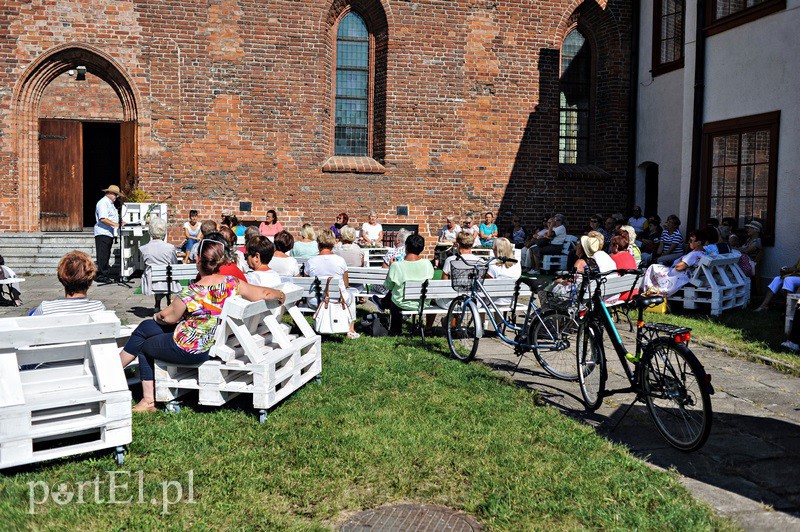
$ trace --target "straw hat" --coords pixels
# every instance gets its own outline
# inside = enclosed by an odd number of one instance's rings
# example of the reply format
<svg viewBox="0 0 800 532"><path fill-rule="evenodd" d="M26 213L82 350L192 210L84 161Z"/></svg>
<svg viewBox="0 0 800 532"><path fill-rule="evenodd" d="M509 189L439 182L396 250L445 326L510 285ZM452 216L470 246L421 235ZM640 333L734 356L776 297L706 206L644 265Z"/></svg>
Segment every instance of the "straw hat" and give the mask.
<svg viewBox="0 0 800 532"><path fill-rule="evenodd" d="M599 235L595 236L596 232L592 232L588 235L581 236L580 242L583 249L587 257L590 258L596 253L602 249L603 245L603 239Z"/></svg>
<svg viewBox="0 0 800 532"><path fill-rule="evenodd" d="M751 228L761 233L763 228L761 223L755 220L752 221L745 225L745 228Z"/></svg>
<svg viewBox="0 0 800 532"><path fill-rule="evenodd" d="M124 196L120 189L117 185L112 185L107 188L102 190L104 191L103 192L116 194L120 196Z"/></svg>

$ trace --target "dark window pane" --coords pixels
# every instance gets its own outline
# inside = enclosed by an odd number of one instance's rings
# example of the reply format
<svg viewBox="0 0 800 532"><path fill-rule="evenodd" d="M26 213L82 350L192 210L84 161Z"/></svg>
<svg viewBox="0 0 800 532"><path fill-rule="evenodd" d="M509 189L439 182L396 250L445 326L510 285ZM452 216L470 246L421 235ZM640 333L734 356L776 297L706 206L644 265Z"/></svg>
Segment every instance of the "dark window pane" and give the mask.
<svg viewBox="0 0 800 532"><path fill-rule="evenodd" d="M756 147L755 162L760 163L769 163L770 135L769 131L758 131L756 134Z"/></svg>
<svg viewBox="0 0 800 532"><path fill-rule="evenodd" d="M731 15L744 10L758 5L767 0L716 0L715 18L718 19Z"/></svg>
<svg viewBox="0 0 800 532"><path fill-rule="evenodd" d="M754 167L751 165L741 166L740 175L740 196L753 196Z"/></svg>
<svg viewBox="0 0 800 532"><path fill-rule="evenodd" d="M754 196L768 196L769 164L759 164L755 166L754 187Z"/></svg>
<svg viewBox="0 0 800 532"><path fill-rule="evenodd" d="M334 151L335 155L356 155L360 156L368 154L369 96L369 68L370 64L369 35L366 25L361 16L354 12L350 12L340 21L337 34L337 55Z"/></svg>
<svg viewBox="0 0 800 532"><path fill-rule="evenodd" d="M363 71L345 70L341 69L337 71L336 93L337 97L359 98L364 99L368 99L369 79L368 71Z"/></svg>
<svg viewBox="0 0 800 532"><path fill-rule="evenodd" d="M739 136L737 135L726 136L726 146L725 165L739 165L738 153L739 155Z"/></svg>
<svg viewBox="0 0 800 532"><path fill-rule="evenodd" d="M592 59L589 44L583 35L576 28L565 37L561 50L560 106L559 121L559 162L566 164L582 164L588 162L589 142L591 71Z"/></svg>

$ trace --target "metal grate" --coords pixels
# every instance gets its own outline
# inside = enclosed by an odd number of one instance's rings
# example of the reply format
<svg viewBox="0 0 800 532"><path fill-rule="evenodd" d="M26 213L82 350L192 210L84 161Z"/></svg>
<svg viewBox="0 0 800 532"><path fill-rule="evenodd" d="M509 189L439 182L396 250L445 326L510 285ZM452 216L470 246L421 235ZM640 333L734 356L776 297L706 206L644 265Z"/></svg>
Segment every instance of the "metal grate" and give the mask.
<svg viewBox="0 0 800 532"><path fill-rule="evenodd" d="M363 511L357 514L342 526L341 530L347 532L376 531L414 531L426 532L441 531L456 532L479 531L483 529L476 520L467 515L448 508L425 505L405 504L401 505L387 506Z"/></svg>

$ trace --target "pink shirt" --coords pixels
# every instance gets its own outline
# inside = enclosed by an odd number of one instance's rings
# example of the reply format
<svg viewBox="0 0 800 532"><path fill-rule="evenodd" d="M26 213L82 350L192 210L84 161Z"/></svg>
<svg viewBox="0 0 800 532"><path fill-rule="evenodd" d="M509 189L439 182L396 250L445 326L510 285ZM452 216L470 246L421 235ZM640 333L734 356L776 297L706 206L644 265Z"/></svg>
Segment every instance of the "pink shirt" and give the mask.
<svg viewBox="0 0 800 532"><path fill-rule="evenodd" d="M274 237L278 233L284 230L283 229L279 221L271 225L268 225L262 222L259 227L259 231L262 236L269 237Z"/></svg>

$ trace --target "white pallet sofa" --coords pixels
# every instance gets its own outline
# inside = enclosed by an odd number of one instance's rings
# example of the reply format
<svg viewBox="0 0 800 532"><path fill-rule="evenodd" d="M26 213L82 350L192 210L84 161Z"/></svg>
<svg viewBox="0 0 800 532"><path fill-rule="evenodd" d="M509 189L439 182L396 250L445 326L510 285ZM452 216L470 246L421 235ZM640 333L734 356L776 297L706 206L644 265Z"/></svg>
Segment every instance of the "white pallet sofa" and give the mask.
<svg viewBox="0 0 800 532"><path fill-rule="evenodd" d="M167 295L168 304L171 303L171 290L169 290L173 282L184 280L193 281L197 278L198 272L196 264L191 263L187 264L176 264L154 265L151 270L151 283L166 282L167 290L154 290L154 293L162 293Z"/></svg>
<svg viewBox="0 0 800 532"><path fill-rule="evenodd" d="M59 316L44 316L0 319L0 469L110 448L115 449L118 465L124 460L124 446L132 442L131 421L131 396L119 359L119 350L115 339L119 332L120 322L111 310L97 313Z"/></svg>
<svg viewBox="0 0 800 532"><path fill-rule="evenodd" d="M265 421L268 410L321 373L320 338L306 322L296 305L304 292L300 287L286 283L280 288L287 294L284 305L271 301L249 302L239 297L232 297L226 300L215 335L215 343L209 352L211 360L197 365L181 365L155 360L156 401L167 402L167 411L179 411L178 398L189 391L197 391L199 405L220 406L241 394L251 395L253 407L259 411L261 423ZM284 310L290 314L300 330L300 335L289 334L290 327L278 320Z"/></svg>
<svg viewBox="0 0 800 532"><path fill-rule="evenodd" d="M718 316L725 310L736 308L744 308L750 300L750 283L738 264L740 253L732 253L702 257L689 283L667 299L671 301L682 301L685 309L696 309L700 305L709 305L711 316Z"/></svg>
<svg viewBox="0 0 800 532"><path fill-rule="evenodd" d="M568 258L570 250L575 246L578 240L578 237L571 235L566 235L563 244L561 252L558 254L543 255L541 268L544 270L549 270L554 267L558 270L566 270L568 266Z"/></svg>
<svg viewBox="0 0 800 532"><path fill-rule="evenodd" d="M449 303L461 294L454 290L449 279L445 280L410 281L405 283L403 295L404 300L417 302L417 310L403 310L401 314L415 318L423 343L425 342L423 316L434 315L447 315ZM489 296L493 299L504 298L515 298L532 296L530 289L525 285L513 279L485 279L483 283L484 288ZM512 305L504 306L498 306L498 311L507 312L512 309ZM448 306L432 304L426 307L426 303L430 303L434 298L438 304L446 302ZM483 313L483 308L479 305L478 310Z"/></svg>
<svg viewBox="0 0 800 532"><path fill-rule="evenodd" d="M390 248L384 247L375 247L371 248L363 248L362 250L364 258L364 267L370 267L374 268L382 266L384 256L389 252Z"/></svg>
<svg viewBox="0 0 800 532"><path fill-rule="evenodd" d="M793 294L788 294L786 300L785 328L785 334L788 336L790 333L798 304L800 303L800 294L795 293Z"/></svg>

